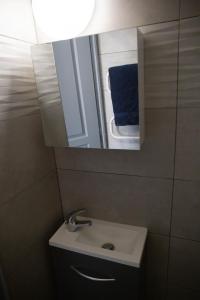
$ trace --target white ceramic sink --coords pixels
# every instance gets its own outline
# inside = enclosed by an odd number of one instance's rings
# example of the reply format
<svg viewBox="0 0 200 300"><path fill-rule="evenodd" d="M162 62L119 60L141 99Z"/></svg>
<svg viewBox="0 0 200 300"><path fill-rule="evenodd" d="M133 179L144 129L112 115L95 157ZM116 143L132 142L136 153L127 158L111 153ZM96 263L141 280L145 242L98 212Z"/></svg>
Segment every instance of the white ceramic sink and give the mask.
<svg viewBox="0 0 200 300"><path fill-rule="evenodd" d="M147 235L147 229L143 227L138 227L127 225L115 223L108 222L100 220L90 218L86 218L92 220L92 226L79 229L75 232L69 232L66 223L62 225L49 241L49 245L73 251L80 253L113 261L132 266L139 267L143 253L145 243ZM101 247L106 243L110 243L114 245L114 250L108 250ZM85 218L80 218L84 220Z"/></svg>
<svg viewBox="0 0 200 300"><path fill-rule="evenodd" d="M94 222L92 227L88 227L83 230L82 231L76 240L81 243L88 245L94 246L100 248L106 243L110 243L114 245L115 251L117 251L123 253L130 254L133 252L138 235L139 234L135 231L131 230L127 228L122 228L119 226L114 226L111 224L106 224L102 223Z"/></svg>

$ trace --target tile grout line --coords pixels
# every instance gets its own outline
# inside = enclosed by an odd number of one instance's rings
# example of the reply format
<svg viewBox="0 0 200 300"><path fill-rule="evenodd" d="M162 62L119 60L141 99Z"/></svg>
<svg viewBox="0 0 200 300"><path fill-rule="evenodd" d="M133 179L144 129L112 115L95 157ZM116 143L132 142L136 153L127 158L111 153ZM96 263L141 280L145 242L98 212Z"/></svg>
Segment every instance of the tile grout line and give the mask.
<svg viewBox="0 0 200 300"><path fill-rule="evenodd" d="M31 46L35 44L36 43L28 41L21 39L17 38L3 34L0 34L0 37L11 39L19 42L25 43Z"/></svg>
<svg viewBox="0 0 200 300"><path fill-rule="evenodd" d="M55 148L53 147L54 158L55 162L56 170L55 169L56 173L56 180L58 185L59 195L61 210L63 219L65 219L64 212L64 207L62 197L61 191L61 187L59 177L59 169L57 167L57 163L56 159Z"/></svg>
<svg viewBox="0 0 200 300"><path fill-rule="evenodd" d="M181 20L184 20L182 21L194 18L196 18L200 17L200 14L196 14L198 15L195 15L187 17L181 18Z"/></svg>
<svg viewBox="0 0 200 300"><path fill-rule="evenodd" d="M173 238L181 240L188 241L196 243L198 243L199 245L200 241L200 240L196 240L191 238L187 238L175 235L171 235L171 238Z"/></svg>
<svg viewBox="0 0 200 300"><path fill-rule="evenodd" d="M100 174L108 175L125 176L134 177L150 179L164 180L168 181L172 181L174 179L171 177L165 177L147 176L139 175L123 173L117 173L111 172L99 171L87 170L79 169L63 168L57 167L58 171L64 172L67 171L74 172L79 173L77 172L83 173Z"/></svg>
<svg viewBox="0 0 200 300"><path fill-rule="evenodd" d="M174 146L174 150L173 169L172 188L171 203L170 225L169 232L169 243L168 248L167 267L166 287L166 294L165 296L166 300L167 300L168 296L169 276L170 256L171 243L172 231L172 225L173 209L174 195L175 181L175 177L176 167L175 169L176 163L176 150L177 136L178 116L178 110L179 90L179 64L180 44L180 32L181 14L181 0L179 0L179 20L178 24L177 49L177 70L176 87L177 91L176 92L176 110L175 129Z"/></svg>
<svg viewBox="0 0 200 300"><path fill-rule="evenodd" d="M65 172L76 172L85 173L98 174L111 175L122 176L126 176L142 178L160 180L173 181L173 178L175 181L188 182L192 182L199 183L200 181L200 180L196 179L185 179L177 177L163 177L153 176L143 175L124 173L117 173L108 171L108 172L103 171L99 171L80 169L76 169L68 168L58 167L56 162L57 169L58 171Z"/></svg>
<svg viewBox="0 0 200 300"><path fill-rule="evenodd" d="M37 32L35 26L35 18L34 21L34 28L35 30L37 43L36 43L29 41L18 38L4 34L0 34L0 37L9 38L17 41L26 43L30 45L40 44L39 41ZM155 25L159 24L168 23L179 21L180 17L179 15L179 18L174 18L170 20L166 20L158 22L146 24L142 24L135 27L139 28L146 27ZM191 19L192 18L196 18L200 17L200 14L196 14L198 15L194 15L189 17L180 18L183 20ZM133 28L133 26L129 27L122 28L124 29L122 30L127 30ZM109 53L101 53L104 54L111 54ZM46 42L42 44L45 44L49 42ZM131 51L136 51L134 50L128 50ZM122 50L121 52L123 52Z"/></svg>

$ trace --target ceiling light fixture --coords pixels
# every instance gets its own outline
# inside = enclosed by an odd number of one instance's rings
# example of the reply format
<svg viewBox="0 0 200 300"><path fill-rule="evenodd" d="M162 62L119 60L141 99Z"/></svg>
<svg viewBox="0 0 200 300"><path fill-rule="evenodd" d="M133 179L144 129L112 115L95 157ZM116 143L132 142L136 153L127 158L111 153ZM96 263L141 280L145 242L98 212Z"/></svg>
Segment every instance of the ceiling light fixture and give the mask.
<svg viewBox="0 0 200 300"><path fill-rule="evenodd" d="M47 36L53 40L60 40L74 37L80 35L84 30L90 22L94 12L95 4L95 0L32 0L32 4L33 12L37 29Z"/></svg>

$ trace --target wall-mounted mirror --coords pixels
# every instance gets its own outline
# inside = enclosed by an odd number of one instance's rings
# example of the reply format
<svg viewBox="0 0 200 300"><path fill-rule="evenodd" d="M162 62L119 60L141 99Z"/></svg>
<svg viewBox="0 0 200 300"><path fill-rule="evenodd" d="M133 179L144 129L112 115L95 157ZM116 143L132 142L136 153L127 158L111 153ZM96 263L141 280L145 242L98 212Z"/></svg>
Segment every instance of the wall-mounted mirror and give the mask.
<svg viewBox="0 0 200 300"><path fill-rule="evenodd" d="M142 144L144 139L144 115L143 92L144 88L143 69L143 41L141 32L136 28L133 28L124 30L104 33L98 35L82 37L68 40L32 46L32 52L33 60L42 118L45 141L47 146L64 147L99 148L140 150Z"/></svg>

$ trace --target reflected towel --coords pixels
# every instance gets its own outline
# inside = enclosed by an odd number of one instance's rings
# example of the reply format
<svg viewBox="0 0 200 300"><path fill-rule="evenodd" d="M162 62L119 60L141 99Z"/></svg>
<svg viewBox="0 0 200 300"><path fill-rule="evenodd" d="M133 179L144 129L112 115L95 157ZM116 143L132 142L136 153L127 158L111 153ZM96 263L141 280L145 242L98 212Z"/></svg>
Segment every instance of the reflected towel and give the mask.
<svg viewBox="0 0 200 300"><path fill-rule="evenodd" d="M116 126L136 125L139 124L138 96L138 64L129 64L127 65L118 66L109 68L110 87L115 121Z"/></svg>

